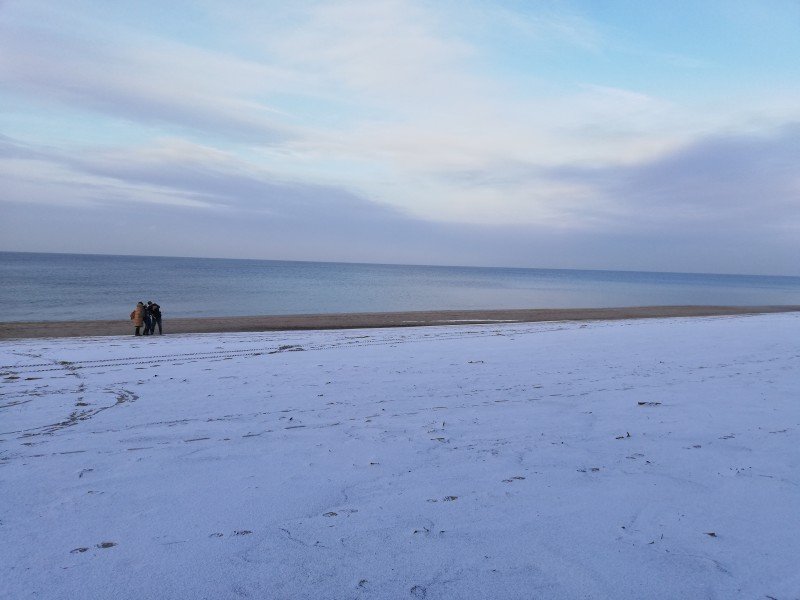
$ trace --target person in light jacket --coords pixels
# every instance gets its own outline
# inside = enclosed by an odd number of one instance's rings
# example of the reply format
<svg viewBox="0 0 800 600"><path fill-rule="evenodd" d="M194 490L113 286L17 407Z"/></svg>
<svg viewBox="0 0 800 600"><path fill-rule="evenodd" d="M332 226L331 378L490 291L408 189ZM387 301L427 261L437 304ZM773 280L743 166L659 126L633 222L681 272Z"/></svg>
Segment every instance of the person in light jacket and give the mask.
<svg viewBox="0 0 800 600"><path fill-rule="evenodd" d="M133 323L135 330L135 336L141 336L140 329L144 323L145 308L143 302L138 302L135 308L131 313L130 317Z"/></svg>

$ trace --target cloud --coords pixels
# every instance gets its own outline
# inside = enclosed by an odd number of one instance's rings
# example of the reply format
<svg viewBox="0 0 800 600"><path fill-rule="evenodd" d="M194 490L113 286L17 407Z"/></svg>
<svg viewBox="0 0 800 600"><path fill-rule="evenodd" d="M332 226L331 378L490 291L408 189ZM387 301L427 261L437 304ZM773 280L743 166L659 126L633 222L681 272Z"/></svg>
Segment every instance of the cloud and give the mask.
<svg viewBox="0 0 800 600"><path fill-rule="evenodd" d="M135 252L144 231L155 254L330 260L547 267L731 272L798 273L799 183L792 167L800 138L798 127L790 126L769 137L740 136L705 140L659 159L623 168L529 168L519 164L504 175L512 179L553 180L562 185L584 189L588 199L558 204L564 214L556 226L546 220L536 224L469 224L418 219L346 188L287 181L231 155L178 140L163 140L159 145L72 157L33 147L25 151L36 160L16 157L0 160L0 172L10 184L3 196L3 240L25 250L28 239L49 239L50 251ZM48 204L47 211L24 211L33 202ZM103 235L92 236L91 228L106 221ZM67 215L73 227L62 227ZM6 144L25 146L6 138ZM125 223L138 223L127 231ZM24 186L13 184L24 177Z"/></svg>
<svg viewBox="0 0 800 600"><path fill-rule="evenodd" d="M0 134L0 160L17 159L34 159L45 155L45 154L32 148L28 145L3 134Z"/></svg>
<svg viewBox="0 0 800 600"><path fill-rule="evenodd" d="M771 134L714 136L697 141L659 158L638 164L591 169L581 168L562 168L550 172L555 179L593 188L610 204L612 216L617 223L654 228L688 227L695 225L723 230L731 228L738 230L760 227L795 227L800 232L800 175L797 170L797 158L800 154L800 124L790 124Z"/></svg>
<svg viewBox="0 0 800 600"><path fill-rule="evenodd" d="M265 66L172 42L145 38L111 41L100 38L84 39L66 33L0 23L0 77L9 91L28 95L38 105L58 104L69 106L82 112L94 111L148 125L167 125L250 142L269 144L292 137L291 129L280 123L269 106L253 100L259 86L252 83L277 80L276 71Z"/></svg>
<svg viewBox="0 0 800 600"><path fill-rule="evenodd" d="M521 36L535 42L546 44L552 43L572 45L595 53L607 45L606 36L595 23L575 12L570 11L566 6L560 6L558 11L543 4L537 7L538 10L512 10L499 4L483 3L470 8L487 29L499 29L506 36Z"/></svg>
<svg viewBox="0 0 800 600"><path fill-rule="evenodd" d="M474 89L475 81L464 71L477 50L465 40L447 33L446 21L430 10L411 2L396 0L378 2L356 0L332 3L319 3L308 6L293 27L275 31L261 43L265 58L292 69L311 74L321 89L328 89L332 86L343 94L358 94L357 102L366 104L389 101L396 107L421 100L436 103L438 93L452 91L454 85L458 90Z"/></svg>
<svg viewBox="0 0 800 600"><path fill-rule="evenodd" d="M366 199L343 188L284 180L265 170L221 151L176 139L166 139L153 146L85 151L78 155L25 144L7 137L0 138L0 174L10 184L0 201L60 205L65 204L107 206L124 204L159 205L147 207L152 211L161 206L187 207L215 213L230 212L244 219L255 213L266 215L272 220L317 222L331 226L359 223L383 223L404 218L398 210ZM14 153L3 151L8 146Z"/></svg>

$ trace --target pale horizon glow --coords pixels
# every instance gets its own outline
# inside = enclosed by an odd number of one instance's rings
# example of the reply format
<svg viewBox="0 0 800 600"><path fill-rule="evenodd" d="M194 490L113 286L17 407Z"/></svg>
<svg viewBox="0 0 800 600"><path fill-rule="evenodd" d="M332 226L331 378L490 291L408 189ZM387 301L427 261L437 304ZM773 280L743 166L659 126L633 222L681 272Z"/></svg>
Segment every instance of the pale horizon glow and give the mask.
<svg viewBox="0 0 800 600"><path fill-rule="evenodd" d="M794 59L800 55L800 4L786 0L751 3L711 0L662 4L588 1L427 3L401 0L325 2L139 2L132 5L75 1L6 0L0 9L0 250L21 251L552 268L800 275L800 79Z"/></svg>

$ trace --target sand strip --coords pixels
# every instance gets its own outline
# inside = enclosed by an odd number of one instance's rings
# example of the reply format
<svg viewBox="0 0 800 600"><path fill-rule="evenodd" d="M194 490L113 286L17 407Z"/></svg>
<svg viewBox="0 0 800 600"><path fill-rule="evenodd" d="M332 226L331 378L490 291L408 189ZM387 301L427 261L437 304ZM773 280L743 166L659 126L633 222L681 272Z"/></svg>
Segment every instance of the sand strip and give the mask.
<svg viewBox="0 0 800 600"><path fill-rule="evenodd" d="M164 318L165 333L206 333L367 328L478 324L509 322L569 321L712 316L788 312L800 311L800 305L787 306L664 306L576 309L453 310L371 313L353 313L236 317ZM0 323L0 339L47 338L128 335L133 334L133 327L128 320L98 320L92 321L10 322Z"/></svg>

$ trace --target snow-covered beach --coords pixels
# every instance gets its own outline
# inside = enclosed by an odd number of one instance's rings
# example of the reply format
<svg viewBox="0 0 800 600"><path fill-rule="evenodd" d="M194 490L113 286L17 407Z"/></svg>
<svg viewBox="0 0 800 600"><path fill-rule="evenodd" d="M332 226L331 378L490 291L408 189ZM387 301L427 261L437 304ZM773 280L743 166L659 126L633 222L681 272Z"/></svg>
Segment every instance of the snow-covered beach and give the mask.
<svg viewBox="0 0 800 600"><path fill-rule="evenodd" d="M461 325L422 328L22 340L0 342L0 595L5 598L155 598L798 598L800 592L800 313L766 315L606 322Z"/></svg>

